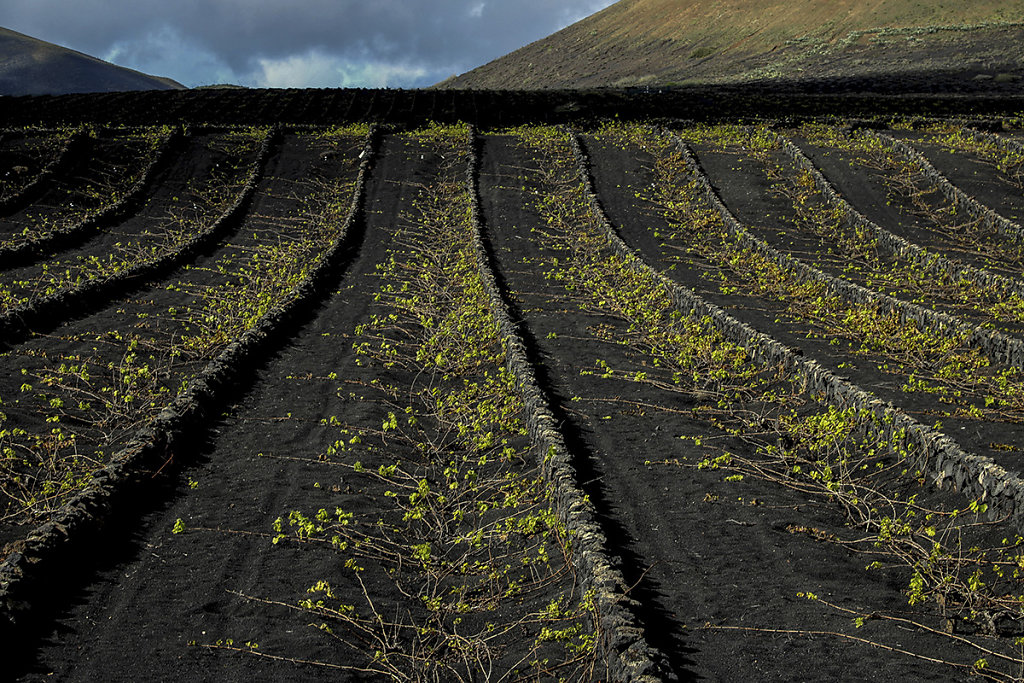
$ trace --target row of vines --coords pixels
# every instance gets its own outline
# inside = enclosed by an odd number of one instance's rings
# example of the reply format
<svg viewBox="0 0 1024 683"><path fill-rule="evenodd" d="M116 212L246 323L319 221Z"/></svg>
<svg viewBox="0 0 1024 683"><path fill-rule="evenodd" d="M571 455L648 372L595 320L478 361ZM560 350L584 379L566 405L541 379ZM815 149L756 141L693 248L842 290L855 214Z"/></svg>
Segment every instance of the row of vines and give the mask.
<svg viewBox="0 0 1024 683"><path fill-rule="evenodd" d="M588 499L603 484L580 480L602 457L628 460L665 479L707 482L707 515L729 515L718 486L785 492L831 523L789 524L785 533L808 544L830 544L862 566L867 580L898 586L902 603L888 610L855 603L858 596L822 597L811 584L796 597L846 624L830 630L705 622L697 628L751 638L824 636L994 680L1013 680L1024 667L1024 566L1017 437L1024 422L1024 230L956 188L916 149L973 159L1008 188L1020 188L1024 150L1008 136L986 135L948 124L880 133L819 124L788 128L670 122L658 126L609 122L585 131L533 125L478 134L464 124L388 132L389 143L418 168L415 196L385 232L387 248L366 288L367 316L336 334L346 353L323 377L350 408L310 426L328 435L316 454L269 448L267 456L300 461L339 484L326 493L334 503L272 510L264 529L226 529L178 518L171 536L249 534L271 545L332 557L324 574L296 571L293 600L237 593L239 599L310 625L337 655L313 661L229 632L188 638L204 654L334 670L398 681L671 679L681 666L642 598L646 571L620 561L631 532L617 532L616 505ZM272 317L344 259L363 259L364 192L381 145L381 131L362 124L341 128L94 128L6 131L0 153L9 168L0 190L0 536L9 564L22 562L26 540L94 486L99 473L130 458L133 442L179 406L253 329L272 323L283 338L294 333ZM634 419L654 452L600 453L594 405ZM479 207L478 183L492 196L519 191L526 225L508 226ZM865 206L836 165L846 163L870 179L886 206ZM479 170L478 150L498 149L519 162L499 181ZM617 153L636 161L636 176L616 183L603 163ZM949 646L943 657L894 640L901 629ZM563 395L572 374L595 395ZM557 338L571 328L580 347L575 358ZM500 252L511 239L524 242L520 262ZM340 292L315 291L316 306L331 306ZM658 532L685 541L687 529Z"/></svg>

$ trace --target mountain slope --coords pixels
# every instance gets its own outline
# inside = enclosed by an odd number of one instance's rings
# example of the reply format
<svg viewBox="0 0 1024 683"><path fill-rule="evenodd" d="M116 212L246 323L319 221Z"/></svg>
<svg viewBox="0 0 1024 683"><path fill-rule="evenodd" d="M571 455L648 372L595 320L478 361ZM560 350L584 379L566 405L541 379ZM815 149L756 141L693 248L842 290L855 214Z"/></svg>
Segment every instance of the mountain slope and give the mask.
<svg viewBox="0 0 1024 683"><path fill-rule="evenodd" d="M114 65L94 57L0 27L0 95L25 95L144 90L180 89L185 87L170 79L157 77Z"/></svg>
<svg viewBox="0 0 1024 683"><path fill-rule="evenodd" d="M880 74L950 75L980 82L1009 82L1024 74L1024 0L973 0L967 4L940 0L623 0L559 32L444 83L445 87L498 88L545 88L662 85L684 83L738 83L764 80L867 79Z"/></svg>

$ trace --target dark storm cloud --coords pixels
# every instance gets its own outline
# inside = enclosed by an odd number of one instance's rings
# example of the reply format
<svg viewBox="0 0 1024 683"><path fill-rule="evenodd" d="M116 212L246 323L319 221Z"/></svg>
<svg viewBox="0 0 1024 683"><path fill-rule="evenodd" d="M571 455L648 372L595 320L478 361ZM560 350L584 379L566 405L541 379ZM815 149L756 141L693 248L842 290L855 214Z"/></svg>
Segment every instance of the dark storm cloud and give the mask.
<svg viewBox="0 0 1024 683"><path fill-rule="evenodd" d="M615 0L295 0L74 0L5 0L0 13L0 25L134 68L177 79L187 85L231 81L248 85L297 86L361 85L421 86L472 68L547 35L611 3Z"/></svg>

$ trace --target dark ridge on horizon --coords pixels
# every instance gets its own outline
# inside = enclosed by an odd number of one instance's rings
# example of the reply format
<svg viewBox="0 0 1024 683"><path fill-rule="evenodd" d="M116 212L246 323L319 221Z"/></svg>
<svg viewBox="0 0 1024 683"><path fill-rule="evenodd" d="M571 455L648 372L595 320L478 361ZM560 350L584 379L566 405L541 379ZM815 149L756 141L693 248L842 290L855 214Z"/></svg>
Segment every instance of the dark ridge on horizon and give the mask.
<svg viewBox="0 0 1024 683"><path fill-rule="evenodd" d="M52 95L81 93L181 89L186 88L172 79L154 76L115 65L92 56L37 39L5 28L0 28L0 95Z"/></svg>
<svg viewBox="0 0 1024 683"><path fill-rule="evenodd" d="M622 0L567 28L466 73L436 84L438 88L502 89L622 88L769 83L869 83L874 79L887 80L886 91L902 74L913 75L905 90L912 93L945 90L1019 94L1024 73L1024 0L983 0L956 4L943 0L715 0Z"/></svg>

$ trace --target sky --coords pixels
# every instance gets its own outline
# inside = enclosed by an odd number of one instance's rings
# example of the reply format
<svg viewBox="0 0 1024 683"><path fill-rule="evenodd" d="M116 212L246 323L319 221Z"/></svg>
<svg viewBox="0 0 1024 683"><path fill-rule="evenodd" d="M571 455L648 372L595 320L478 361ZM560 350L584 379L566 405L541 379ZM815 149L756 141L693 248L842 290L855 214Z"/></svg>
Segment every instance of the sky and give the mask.
<svg viewBox="0 0 1024 683"><path fill-rule="evenodd" d="M424 87L469 70L552 33L607 6L615 0L1 0L0 26L154 75L172 78L189 87L225 83L254 87Z"/></svg>

